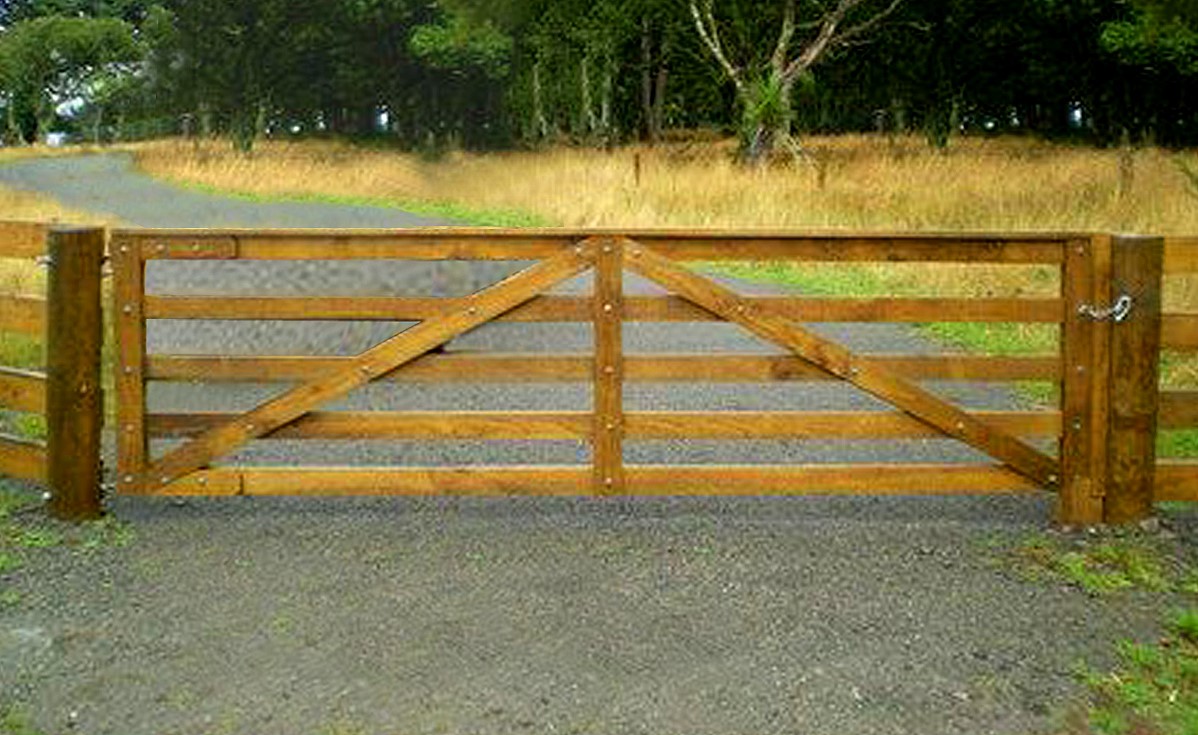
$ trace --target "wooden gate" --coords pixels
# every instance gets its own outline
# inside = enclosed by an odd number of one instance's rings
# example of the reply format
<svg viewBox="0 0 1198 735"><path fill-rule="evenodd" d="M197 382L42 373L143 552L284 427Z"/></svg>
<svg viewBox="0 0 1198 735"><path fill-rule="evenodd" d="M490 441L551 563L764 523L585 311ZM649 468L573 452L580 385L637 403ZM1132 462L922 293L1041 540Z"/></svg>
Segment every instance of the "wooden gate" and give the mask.
<svg viewBox="0 0 1198 735"><path fill-rule="evenodd" d="M1160 239L1071 235L963 236L858 236L705 232L513 231L437 229L377 232L120 230L113 233L118 354L118 491L133 494L694 494L845 493L939 494L1059 491L1058 518L1067 523L1089 523L1144 514L1152 496L1152 443L1128 439L1156 416L1155 340L1159 341ZM280 260L527 260L536 264L467 298L243 298L146 295L145 263L159 259ZM863 261L1049 265L1060 269L1061 295L1050 299L835 299L743 296L680 263L682 261ZM217 461L252 441L273 438L579 439L592 445L591 466L503 467L268 468L218 465ZM624 440L949 437L977 449L994 461L970 464L625 466ZM346 358L146 355L146 321L157 319L266 319L416 321L420 323L356 356ZM329 402L376 381L590 381L594 408L587 412L341 412L320 410ZM809 329L808 322L1026 322L1060 324L1060 351L1028 357L857 354ZM628 412L622 396L626 381L739 382L841 380L892 405L892 411ZM727 321L785 350L785 354L705 355L624 355L621 328L629 321ZM589 355L434 354L431 349L490 321L590 321L595 345ZM148 381L276 381L297 384L246 413L149 414L145 407ZM969 411L927 388L927 380L988 381L1043 380L1059 383L1061 411ZM663 296L625 296L623 272L637 273L669 291ZM558 283L590 271L595 285L589 297L549 294ZM1132 294L1135 306L1116 324L1106 310L1124 291ZM148 452L150 437L186 438L157 458ZM1107 450L1122 441L1116 457Z"/></svg>

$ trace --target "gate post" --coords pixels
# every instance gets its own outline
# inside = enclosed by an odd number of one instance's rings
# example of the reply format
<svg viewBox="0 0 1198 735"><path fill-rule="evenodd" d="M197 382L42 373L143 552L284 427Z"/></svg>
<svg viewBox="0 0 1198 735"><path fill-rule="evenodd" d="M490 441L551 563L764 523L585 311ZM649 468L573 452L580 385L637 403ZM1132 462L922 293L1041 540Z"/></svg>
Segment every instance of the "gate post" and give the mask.
<svg viewBox="0 0 1198 735"><path fill-rule="evenodd" d="M1122 297L1130 297L1130 309L1121 320L1116 313L1111 339L1110 418L1107 449L1108 487L1104 511L1104 522L1114 524L1143 520L1152 514L1156 458L1155 445L1159 396L1159 364L1161 341L1161 291L1164 245L1162 237L1118 236L1112 239L1112 279L1109 303L1117 304Z"/></svg>
<svg viewBox="0 0 1198 735"><path fill-rule="evenodd" d="M48 234L49 269L47 343L47 401L49 510L55 517L70 520L96 519L101 515L100 472L100 437L103 420L103 399L100 368L103 337L103 312L101 302L101 270L105 246L105 230L97 228L76 228L54 227Z"/></svg>
<svg viewBox="0 0 1198 735"><path fill-rule="evenodd" d="M1137 521L1151 515L1155 464L1155 433L1159 397L1158 374L1160 339L1163 238L1155 237L1101 235L1067 242L1062 275L1062 296L1065 310L1062 337L1062 436L1060 448L1062 479L1056 514L1057 522L1064 525L1118 524Z"/></svg>

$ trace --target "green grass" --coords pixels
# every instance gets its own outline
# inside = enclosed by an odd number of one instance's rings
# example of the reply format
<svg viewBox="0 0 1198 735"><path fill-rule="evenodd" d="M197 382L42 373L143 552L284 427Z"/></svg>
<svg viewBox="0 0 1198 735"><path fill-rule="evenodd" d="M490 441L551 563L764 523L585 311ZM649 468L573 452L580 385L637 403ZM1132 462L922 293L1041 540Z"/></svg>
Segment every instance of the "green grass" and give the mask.
<svg viewBox="0 0 1198 735"><path fill-rule="evenodd" d="M0 711L0 735L45 735L43 731L35 728L31 725L26 714L22 711L13 707L7 707Z"/></svg>
<svg viewBox="0 0 1198 735"><path fill-rule="evenodd" d="M270 203L287 202L309 203L313 202L353 206L365 206L395 209L414 214L447 219L463 225L518 228L525 227L545 227L553 224L541 216L527 212L515 210L473 208L454 202L403 200L380 197L370 197L327 194L309 194L267 195L250 192L224 189L202 183L169 181L173 185L183 189L245 201Z"/></svg>
<svg viewBox="0 0 1198 735"><path fill-rule="evenodd" d="M1198 592L1198 572L1165 540L1157 536L1124 532L1118 535L1110 534L1095 537L1034 534L1001 551L1001 563L1008 564L1020 575L1032 581L1066 584L1096 597L1131 590L1190 593Z"/></svg>
<svg viewBox="0 0 1198 735"><path fill-rule="evenodd" d="M1167 622L1165 637L1153 644L1124 641L1117 648L1118 663L1111 672L1099 673L1083 668L1079 675L1088 690L1080 732L1108 735L1192 735L1198 732L1198 610L1188 609L1173 614Z"/></svg>

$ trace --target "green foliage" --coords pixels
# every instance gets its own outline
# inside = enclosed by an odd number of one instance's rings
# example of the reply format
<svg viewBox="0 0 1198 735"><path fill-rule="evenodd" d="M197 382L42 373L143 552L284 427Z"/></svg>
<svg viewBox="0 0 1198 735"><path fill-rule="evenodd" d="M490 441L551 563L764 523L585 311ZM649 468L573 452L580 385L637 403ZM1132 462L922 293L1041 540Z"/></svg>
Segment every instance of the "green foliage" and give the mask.
<svg viewBox="0 0 1198 735"><path fill-rule="evenodd" d="M42 731L33 727L30 723L26 714L17 708L7 705L0 713L0 735L45 735Z"/></svg>
<svg viewBox="0 0 1198 735"><path fill-rule="evenodd" d="M409 45L415 57L433 68L464 73L475 67L489 78L498 79L507 76L512 48L512 39L489 22L469 23L462 17L452 17L447 21L417 27L411 34Z"/></svg>
<svg viewBox="0 0 1198 735"><path fill-rule="evenodd" d="M1102 674L1084 668L1079 674L1089 690L1086 705L1087 732L1108 735L1142 733L1157 735L1190 735L1198 730L1198 631L1198 611L1187 609L1174 614L1166 625L1167 635L1154 645L1125 641L1117 646L1118 665L1112 672Z"/></svg>

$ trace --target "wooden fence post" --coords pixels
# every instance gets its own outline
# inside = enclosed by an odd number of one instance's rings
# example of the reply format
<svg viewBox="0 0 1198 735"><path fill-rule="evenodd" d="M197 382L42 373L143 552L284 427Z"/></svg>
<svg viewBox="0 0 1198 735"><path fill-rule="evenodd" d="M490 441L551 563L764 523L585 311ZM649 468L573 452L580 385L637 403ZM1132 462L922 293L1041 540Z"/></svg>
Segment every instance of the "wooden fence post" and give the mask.
<svg viewBox="0 0 1198 735"><path fill-rule="evenodd" d="M101 270L105 246L105 230L96 228L56 228L49 231L48 246L50 265L48 296L47 365L48 482L51 494L49 509L55 517L71 520L95 519L101 515L100 478L100 436L103 419L103 402L100 367L103 338L103 313L101 303Z"/></svg>
<svg viewBox="0 0 1198 735"><path fill-rule="evenodd" d="M1110 407L1107 452L1108 486L1104 511L1104 522L1114 524L1128 523L1146 518L1152 514L1155 470L1155 444L1159 395L1159 356L1161 344L1161 291L1164 245L1162 237L1118 236L1112 239L1111 263L1112 271L1110 303L1117 305L1122 297L1130 297L1130 310L1112 326L1110 370Z"/></svg>
<svg viewBox="0 0 1198 735"><path fill-rule="evenodd" d="M623 458L624 415L623 410L624 365L622 344L623 300L623 238L603 238L595 262L593 304L593 323L595 347L592 444L593 460L593 480L596 494L622 494L626 491Z"/></svg>

